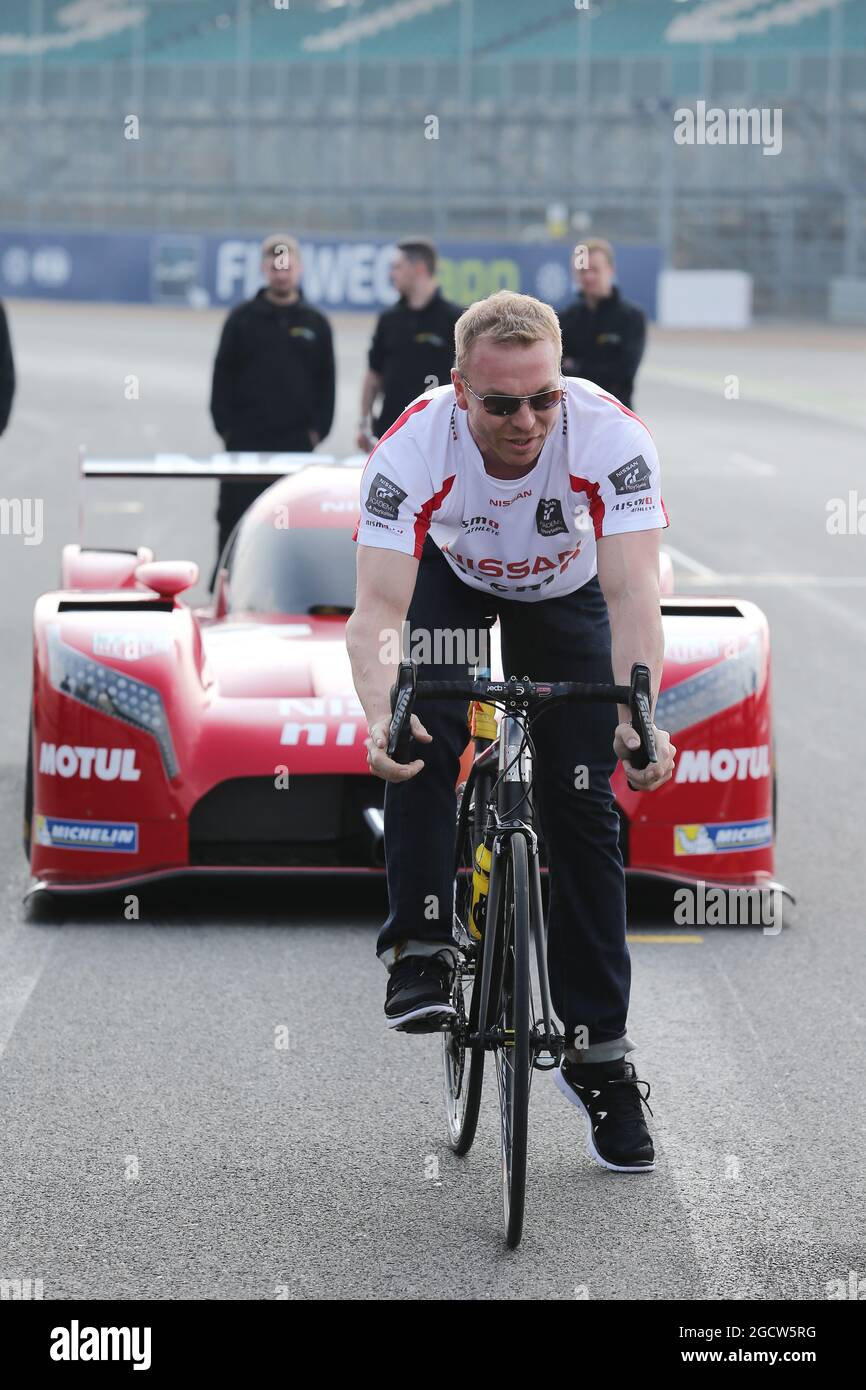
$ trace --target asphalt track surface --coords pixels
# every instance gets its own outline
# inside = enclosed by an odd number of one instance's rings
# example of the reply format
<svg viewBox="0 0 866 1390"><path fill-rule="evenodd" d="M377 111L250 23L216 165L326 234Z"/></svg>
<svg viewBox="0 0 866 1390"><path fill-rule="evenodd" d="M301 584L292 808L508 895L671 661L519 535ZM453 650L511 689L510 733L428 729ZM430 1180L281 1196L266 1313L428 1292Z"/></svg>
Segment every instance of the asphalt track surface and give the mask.
<svg viewBox="0 0 866 1390"><path fill-rule="evenodd" d="M118 897L49 920L27 915L20 825L33 599L57 582L60 545L77 536L76 445L104 457L216 448L205 406L219 314L13 302L8 308L21 381L13 421L0 446L0 496L45 498L44 541L0 536L0 845L0 1278L43 1278L45 1298L460 1298L825 1300L829 1281L864 1273L864 973L862 712L866 707L866 536L827 534L827 501L864 490L863 334L791 325L739 335L654 334L636 402L659 443L680 588L749 597L765 609L772 629L780 803L778 872L798 901L781 935L743 927L676 930L667 906L647 903L632 924L634 1060L650 1084L658 1168L652 1176L613 1176L588 1161L577 1116L541 1073L533 1081L525 1239L514 1254L501 1241L496 1086L489 1077L478 1139L468 1159L453 1158L443 1137L439 1039L388 1034L381 1019L385 974L374 955L382 893L337 885L146 889L138 923L124 920ZM212 561L214 484L104 481L90 486L86 538L94 544L148 542L160 556ZM349 315L335 323L340 362L338 421L326 447L349 452L369 321ZM124 377L139 376L140 399L124 399ZM278 1026L288 1026L288 1048L273 1045Z"/></svg>

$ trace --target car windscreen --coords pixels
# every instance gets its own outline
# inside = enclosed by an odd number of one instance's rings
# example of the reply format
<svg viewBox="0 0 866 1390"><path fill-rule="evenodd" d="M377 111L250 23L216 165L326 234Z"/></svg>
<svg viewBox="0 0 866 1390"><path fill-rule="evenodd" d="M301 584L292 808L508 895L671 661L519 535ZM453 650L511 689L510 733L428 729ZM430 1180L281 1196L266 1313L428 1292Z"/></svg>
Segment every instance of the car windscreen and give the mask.
<svg viewBox="0 0 866 1390"><path fill-rule="evenodd" d="M242 524L232 550L228 597L230 610L236 612L306 614L318 610L351 612L355 604L356 572L356 548L349 528L285 529L269 526Z"/></svg>

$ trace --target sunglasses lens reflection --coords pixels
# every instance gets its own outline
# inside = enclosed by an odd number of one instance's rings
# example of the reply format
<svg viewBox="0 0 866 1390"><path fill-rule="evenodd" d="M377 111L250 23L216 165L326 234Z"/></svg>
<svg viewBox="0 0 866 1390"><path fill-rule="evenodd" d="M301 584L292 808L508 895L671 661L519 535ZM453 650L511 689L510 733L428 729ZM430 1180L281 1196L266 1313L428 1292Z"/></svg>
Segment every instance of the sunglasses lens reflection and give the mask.
<svg viewBox="0 0 866 1390"><path fill-rule="evenodd" d="M515 414L522 404L521 398L509 396L489 395L484 398L484 407L487 413L496 416L509 416ZM561 401L563 394L561 388L539 393L527 399L532 411L539 411L548 409Z"/></svg>

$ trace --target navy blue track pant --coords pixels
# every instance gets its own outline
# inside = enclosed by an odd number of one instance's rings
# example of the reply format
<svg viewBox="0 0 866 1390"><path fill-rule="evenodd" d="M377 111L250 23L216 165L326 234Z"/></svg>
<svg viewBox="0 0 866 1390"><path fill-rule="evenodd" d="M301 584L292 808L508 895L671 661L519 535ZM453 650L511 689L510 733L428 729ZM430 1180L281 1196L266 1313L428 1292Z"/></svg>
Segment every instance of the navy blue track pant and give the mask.
<svg viewBox="0 0 866 1390"><path fill-rule="evenodd" d="M571 704L545 713L532 728L537 754L534 769L536 819L547 848L550 877L548 964L553 1005L571 1042L575 1028L586 1026L594 1057L605 1043L610 1055L621 1055L635 1045L611 1046L625 1035L630 983L630 960L626 943L624 871L618 841L618 819L609 782L615 763L612 744L617 718L616 706ZM385 786L385 845L390 912L377 941L377 954L389 968L398 954L425 954L452 943L451 926L453 863L455 848L455 791L459 758L468 741L466 701L417 701L416 713L434 739L430 744L413 742L413 757L423 757L426 767L409 782ZM408 616L411 630L461 629L476 633L499 616L504 674L539 680L613 681L608 611L597 577L570 595L521 603L476 590L459 580L428 536ZM418 679L466 679L467 667L419 663ZM576 768L588 767L588 787L576 788ZM440 907L438 918L430 914L431 895Z"/></svg>

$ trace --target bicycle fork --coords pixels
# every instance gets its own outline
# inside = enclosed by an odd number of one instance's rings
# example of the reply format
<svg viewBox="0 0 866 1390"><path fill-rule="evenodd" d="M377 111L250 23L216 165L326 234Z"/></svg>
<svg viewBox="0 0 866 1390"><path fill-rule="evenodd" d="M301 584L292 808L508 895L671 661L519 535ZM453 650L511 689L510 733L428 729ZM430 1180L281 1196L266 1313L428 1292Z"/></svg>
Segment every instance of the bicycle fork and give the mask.
<svg viewBox="0 0 866 1390"><path fill-rule="evenodd" d="M503 849L512 835L522 834L527 842L529 870L529 920L539 982L542 1019L532 1021L533 1066L540 1070L549 1070L558 1064L564 1038L553 1025L546 957L546 939L542 899L537 838L529 826L522 824L512 827L502 826L494 838L487 904L478 1011L478 1032L467 1037L467 1046L490 1049L495 1046L509 1046L509 1037L490 1018L490 1000L499 998L504 967L504 941L500 939L499 909L503 888ZM545 1052L550 1060L541 1060Z"/></svg>

